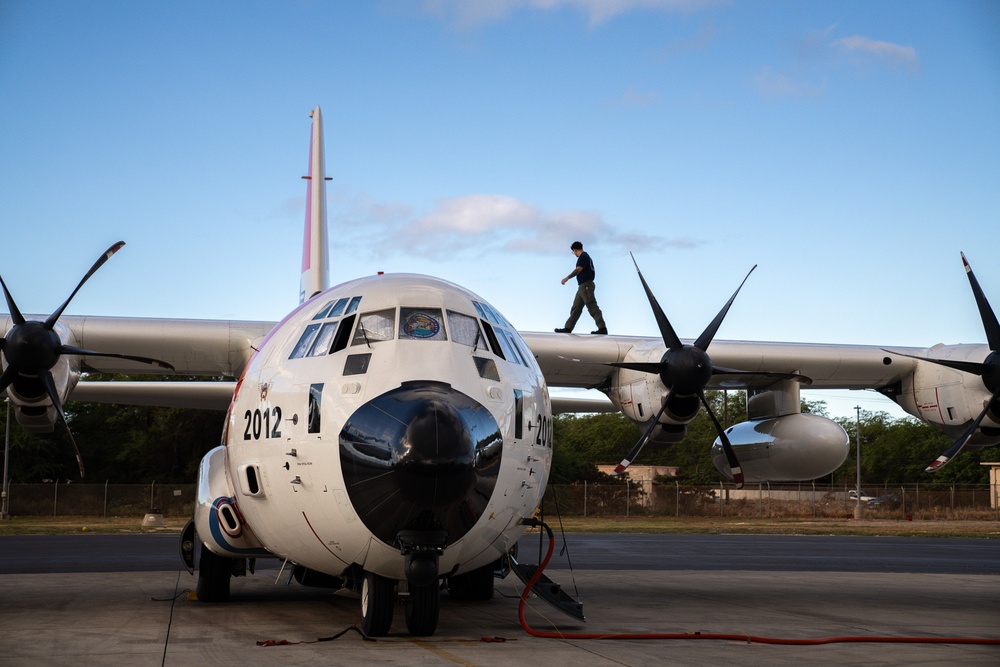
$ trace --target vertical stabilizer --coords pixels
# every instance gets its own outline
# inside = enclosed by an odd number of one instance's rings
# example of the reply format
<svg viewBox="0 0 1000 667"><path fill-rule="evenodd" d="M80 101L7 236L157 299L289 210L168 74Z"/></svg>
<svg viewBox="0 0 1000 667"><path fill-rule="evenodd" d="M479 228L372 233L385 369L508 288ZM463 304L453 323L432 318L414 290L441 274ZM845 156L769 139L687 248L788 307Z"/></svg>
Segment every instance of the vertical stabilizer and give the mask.
<svg viewBox="0 0 1000 667"><path fill-rule="evenodd" d="M308 175L302 178L307 179L307 195L301 278L300 283L299 304L328 287L328 270L326 186L324 151L321 110L318 106L309 113L312 121Z"/></svg>

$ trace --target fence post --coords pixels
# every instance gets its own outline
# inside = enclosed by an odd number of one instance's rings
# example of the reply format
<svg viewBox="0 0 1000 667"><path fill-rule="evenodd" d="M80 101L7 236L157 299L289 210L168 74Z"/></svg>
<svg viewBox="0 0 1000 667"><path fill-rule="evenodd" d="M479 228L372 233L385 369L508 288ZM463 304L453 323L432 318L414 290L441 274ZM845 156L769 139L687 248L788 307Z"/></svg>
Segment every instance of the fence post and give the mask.
<svg viewBox="0 0 1000 667"><path fill-rule="evenodd" d="M154 479L151 484L150 498L150 502L149 506L150 510L155 507L154 501L155 481Z"/></svg>
<svg viewBox="0 0 1000 667"><path fill-rule="evenodd" d="M109 480L107 478L106 481L104 491L104 500L103 515L105 519L107 515L108 493L108 484Z"/></svg>
<svg viewBox="0 0 1000 667"><path fill-rule="evenodd" d="M53 517L57 516L58 491L58 485L59 483L57 478L55 481L54 487L53 510Z"/></svg>
<svg viewBox="0 0 1000 667"><path fill-rule="evenodd" d="M679 517L680 513L680 500L679 481L675 480L676 495L675 508L675 516Z"/></svg>
<svg viewBox="0 0 1000 667"><path fill-rule="evenodd" d="M629 479L626 477L624 480L626 488L626 518L630 517L629 516L629 490L630 485L629 483Z"/></svg>
<svg viewBox="0 0 1000 667"><path fill-rule="evenodd" d="M583 515L585 519L587 516L587 505L588 497L587 493L588 489L587 482L588 481L584 480L584 492Z"/></svg>

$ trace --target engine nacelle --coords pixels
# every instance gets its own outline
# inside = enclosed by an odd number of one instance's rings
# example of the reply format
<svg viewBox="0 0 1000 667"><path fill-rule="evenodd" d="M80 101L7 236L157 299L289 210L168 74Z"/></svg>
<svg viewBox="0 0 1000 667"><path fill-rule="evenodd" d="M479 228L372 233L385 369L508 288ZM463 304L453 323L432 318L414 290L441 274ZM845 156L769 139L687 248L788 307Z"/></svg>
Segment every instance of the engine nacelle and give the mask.
<svg viewBox="0 0 1000 667"><path fill-rule="evenodd" d="M54 425L58 418L58 413L39 378L18 376L6 391L12 405L17 422L26 432L49 433L54 430ZM59 399L64 405L68 397L79 381L81 364L80 357L62 355L50 370ZM53 329L63 344L75 346L77 342L71 331L58 322ZM5 358L2 368L6 368Z"/></svg>
<svg viewBox="0 0 1000 667"><path fill-rule="evenodd" d="M647 425L660 410L667 392L659 377L655 374L620 368L612 375L610 388L605 392L618 409L631 420L641 425ZM651 440L662 443L675 442L683 438L687 426L698 413L701 406L697 396L683 396L671 395L655 429L651 434ZM641 363L659 362L663 352L662 343L650 342L632 347L625 357L625 361Z"/></svg>
<svg viewBox="0 0 1000 667"><path fill-rule="evenodd" d="M262 547L250 528L243 519L236 504L235 491L231 486L227 472L226 446L219 446L208 452L203 458L199 468L197 498L195 510L195 524L198 537L214 553L221 556L234 558L263 557L272 555Z"/></svg>
<svg viewBox="0 0 1000 667"><path fill-rule="evenodd" d="M953 438L958 436L982 410L991 395L979 377L936 364L918 361L915 371L903 379L899 393L892 397L906 412L940 429ZM981 345L936 345L928 350L928 357L961 361L981 362L989 353L988 346ZM1000 416L990 411L966 447L971 450L1000 444Z"/></svg>
<svg viewBox="0 0 1000 667"><path fill-rule="evenodd" d="M742 422L726 430L743 472L745 482L790 481L808 481L830 474L842 465L848 455L850 447L848 435L840 425L827 418L811 414L791 414L785 416ZM713 463L720 472L732 478L720 440L717 438L712 448Z"/></svg>

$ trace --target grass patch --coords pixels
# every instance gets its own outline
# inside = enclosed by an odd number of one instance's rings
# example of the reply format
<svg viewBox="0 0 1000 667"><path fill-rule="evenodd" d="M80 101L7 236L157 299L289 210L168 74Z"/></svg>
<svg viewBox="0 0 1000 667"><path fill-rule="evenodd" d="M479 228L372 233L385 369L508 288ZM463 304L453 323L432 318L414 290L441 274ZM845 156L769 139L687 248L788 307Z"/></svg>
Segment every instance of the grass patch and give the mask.
<svg viewBox="0 0 1000 667"><path fill-rule="evenodd" d="M0 521L0 535L44 535L86 533L107 534L121 534L180 533L188 518L165 517L165 527L142 527L143 515L131 517L95 517L75 516L53 517L16 517Z"/></svg>

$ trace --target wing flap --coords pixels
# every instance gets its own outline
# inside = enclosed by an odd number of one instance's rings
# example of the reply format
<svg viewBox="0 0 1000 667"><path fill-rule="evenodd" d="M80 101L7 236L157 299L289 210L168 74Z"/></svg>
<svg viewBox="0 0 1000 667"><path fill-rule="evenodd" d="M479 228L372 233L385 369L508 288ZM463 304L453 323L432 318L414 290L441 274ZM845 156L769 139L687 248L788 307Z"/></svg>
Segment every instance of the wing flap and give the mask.
<svg viewBox="0 0 1000 667"><path fill-rule="evenodd" d="M194 381L180 382L122 382L113 382L80 382L70 394L69 400L93 403L180 408L219 410L228 410L237 382Z"/></svg>

